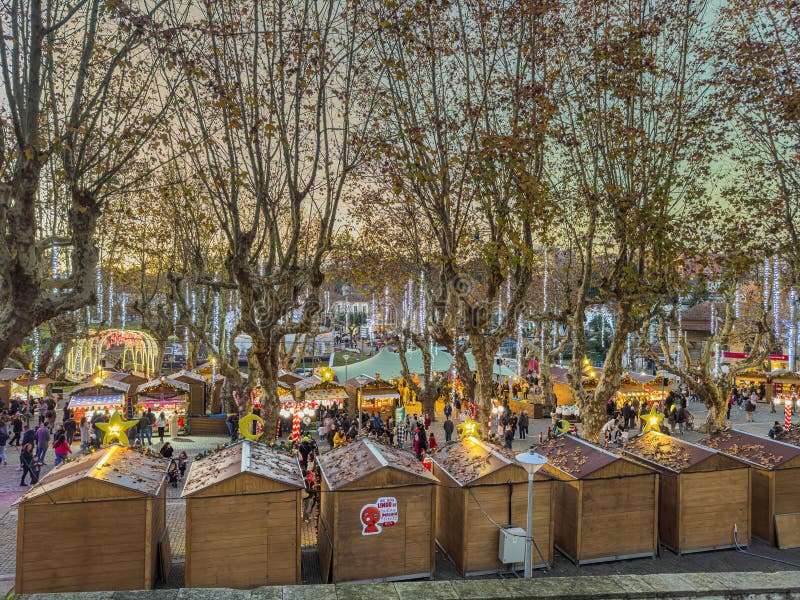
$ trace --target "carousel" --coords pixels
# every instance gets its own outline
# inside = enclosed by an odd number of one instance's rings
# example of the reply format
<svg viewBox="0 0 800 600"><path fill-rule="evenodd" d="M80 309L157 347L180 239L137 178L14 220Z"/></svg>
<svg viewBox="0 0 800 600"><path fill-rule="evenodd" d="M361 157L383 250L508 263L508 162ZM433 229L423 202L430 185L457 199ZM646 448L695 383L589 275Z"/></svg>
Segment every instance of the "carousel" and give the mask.
<svg viewBox="0 0 800 600"><path fill-rule="evenodd" d="M148 378L156 374L160 365L156 364L159 354L158 344L152 336L144 331L112 329L89 333L85 338L76 340L67 353L65 361L65 377L72 381L82 381L90 377L106 366L114 366L123 371L133 371L141 373Z"/></svg>

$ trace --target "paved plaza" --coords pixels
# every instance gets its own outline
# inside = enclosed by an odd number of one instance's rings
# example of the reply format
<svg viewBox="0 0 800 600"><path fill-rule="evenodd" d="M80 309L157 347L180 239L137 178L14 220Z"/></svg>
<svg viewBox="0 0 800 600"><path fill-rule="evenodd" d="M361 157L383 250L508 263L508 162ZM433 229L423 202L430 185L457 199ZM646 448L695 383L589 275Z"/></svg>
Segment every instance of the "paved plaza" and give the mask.
<svg viewBox="0 0 800 600"><path fill-rule="evenodd" d="M780 551L755 540L747 549L752 553L775 559L771 560L730 550L719 551L678 556L662 548L659 558L623 561L577 567L557 552L550 572L538 571L535 577L673 573L764 571L768 572L800 569L800 549ZM28 488L19 487L20 472L15 469L19 462L18 448L8 448L8 465L0 467L0 525L5 533L4 543L0 547L0 592L6 592L14 586L17 510L15 504ZM178 588L183 586L183 565L185 557L185 503L180 497L183 481L175 488L169 486L167 496L167 521L169 529L173 568L167 587ZM315 523L303 524L302 538L303 548L303 583L321 583L315 549L316 537ZM759 405L753 424L745 423L745 412L734 409L731 416L735 427L764 437L772 422L783 414L772 414L766 405ZM217 437L189 437L171 440L176 455L185 450L192 460L197 453L214 448L227 440ZM514 450L521 451L527 449L530 442L537 442L539 432L544 433L550 424L550 419L531 420L529 440L514 440ZM436 579L461 579L454 566L441 551L437 551ZM698 403L689 407L694 415L696 424L702 423L706 413ZM438 439L444 440L441 417L432 425ZM684 437L691 442L704 438L703 434L689 430ZM52 468L53 453L50 449L42 474ZM619 526L620 535L624 535L626 524L621 522ZM321 444L323 451L328 450L324 440Z"/></svg>

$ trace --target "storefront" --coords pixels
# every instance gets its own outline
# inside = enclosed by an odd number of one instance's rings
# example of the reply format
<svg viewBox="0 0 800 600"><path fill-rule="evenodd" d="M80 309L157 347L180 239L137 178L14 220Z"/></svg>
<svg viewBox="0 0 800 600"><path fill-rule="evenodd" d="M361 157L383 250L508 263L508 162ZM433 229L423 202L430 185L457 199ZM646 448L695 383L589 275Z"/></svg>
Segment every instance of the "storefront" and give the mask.
<svg viewBox="0 0 800 600"><path fill-rule="evenodd" d="M394 417L395 409L399 404L400 394L396 386L386 381L366 376L361 376L349 380L345 386L348 397L354 409L353 414L360 411L371 415L375 413L379 414L384 421L390 417Z"/></svg>
<svg viewBox="0 0 800 600"><path fill-rule="evenodd" d="M99 385L89 382L76 386L68 395L68 405L72 412L74 421L80 422L81 418L86 417L89 421L96 413L105 413L110 415L117 411L125 415L126 399L130 385L107 378Z"/></svg>
<svg viewBox="0 0 800 600"><path fill-rule="evenodd" d="M771 374L771 385L766 387L772 392L772 401L776 404L783 406L787 401L798 402L800 398L800 375L791 372L783 371Z"/></svg>
<svg viewBox="0 0 800 600"><path fill-rule="evenodd" d="M163 411L167 421L167 433L171 436L185 432L187 421L187 412L189 403L190 385L186 383L165 377L161 377L144 384L138 388L134 404L135 412L138 416L143 411L151 410L157 416ZM177 431L173 431L173 427L177 427Z"/></svg>
<svg viewBox="0 0 800 600"><path fill-rule="evenodd" d="M321 408L330 409L335 407L340 410L344 409L347 396L346 389L336 382L315 376L311 376L300 381L294 385L294 397L297 402L309 405L315 409Z"/></svg>
<svg viewBox="0 0 800 600"><path fill-rule="evenodd" d="M46 377L31 378L27 373L15 380L10 382L10 397L25 400L31 399L38 400L46 397L49 393L49 389L54 380Z"/></svg>

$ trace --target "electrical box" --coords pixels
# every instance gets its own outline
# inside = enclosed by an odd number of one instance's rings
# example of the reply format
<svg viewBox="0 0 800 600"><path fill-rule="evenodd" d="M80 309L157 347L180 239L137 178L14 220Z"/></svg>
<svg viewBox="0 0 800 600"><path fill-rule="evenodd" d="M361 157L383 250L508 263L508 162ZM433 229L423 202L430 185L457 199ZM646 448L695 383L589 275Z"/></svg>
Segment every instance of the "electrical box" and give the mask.
<svg viewBox="0 0 800 600"><path fill-rule="evenodd" d="M525 559L526 533L524 529L517 527L500 529L499 550L499 559L501 563L507 564L524 563Z"/></svg>

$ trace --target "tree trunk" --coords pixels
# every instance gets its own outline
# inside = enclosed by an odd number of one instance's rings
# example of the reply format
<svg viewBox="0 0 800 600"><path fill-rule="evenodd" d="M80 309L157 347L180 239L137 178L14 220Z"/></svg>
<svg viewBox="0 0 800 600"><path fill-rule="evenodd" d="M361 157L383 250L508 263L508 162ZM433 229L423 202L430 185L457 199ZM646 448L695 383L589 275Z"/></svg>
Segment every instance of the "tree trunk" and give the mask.
<svg viewBox="0 0 800 600"><path fill-rule="evenodd" d="M437 386L431 381L427 381L423 387L417 391L418 398L421 403L423 413L428 412L432 420L435 421L435 403L438 396L437 391Z"/></svg>
<svg viewBox="0 0 800 600"><path fill-rule="evenodd" d="M539 384L542 389L543 401L544 404L554 407L557 405L557 399L554 392L554 388L549 361L550 356L546 353L544 357L539 364Z"/></svg>
<svg viewBox="0 0 800 600"><path fill-rule="evenodd" d="M478 352L476 348L473 353L475 359L477 375L477 381L475 399L475 403L477 407L478 419L481 423L490 427L491 411L494 386L493 378L494 364L494 354L490 357L485 356L488 353Z"/></svg>

